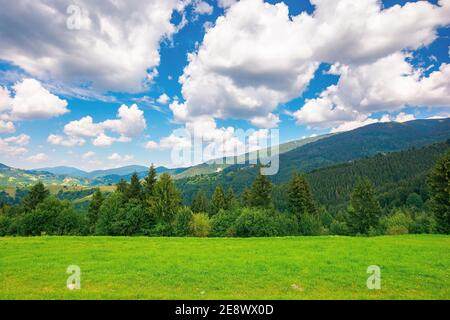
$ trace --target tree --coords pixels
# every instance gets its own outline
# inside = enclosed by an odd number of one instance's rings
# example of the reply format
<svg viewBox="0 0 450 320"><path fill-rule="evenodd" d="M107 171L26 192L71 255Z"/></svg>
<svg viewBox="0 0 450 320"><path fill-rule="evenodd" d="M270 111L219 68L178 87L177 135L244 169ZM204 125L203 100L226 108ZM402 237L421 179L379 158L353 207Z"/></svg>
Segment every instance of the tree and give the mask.
<svg viewBox="0 0 450 320"><path fill-rule="evenodd" d="M116 190L122 194L124 195L127 194L129 186L127 182L122 178L116 185Z"/></svg>
<svg viewBox="0 0 450 320"><path fill-rule="evenodd" d="M24 198L23 203L25 210L29 211L34 210L37 206L39 204L43 202L50 194L51 193L47 190L42 182L39 182L35 185L34 185L26 197Z"/></svg>
<svg viewBox="0 0 450 320"><path fill-rule="evenodd" d="M317 213L310 190L308 183L305 178L297 173L294 173L288 185L288 209L291 213L295 215L300 219L306 214L314 215Z"/></svg>
<svg viewBox="0 0 450 320"><path fill-rule="evenodd" d="M435 217L437 225L436 226L438 232L448 234L450 233L450 151L448 151L442 158L438 160L429 177L428 184L430 189L431 207Z"/></svg>
<svg viewBox="0 0 450 320"><path fill-rule="evenodd" d="M181 197L180 193L177 189L169 173L163 173L159 178L155 186L155 200L152 209L155 215L159 220L159 221L164 223L169 224L173 221L174 217L181 205Z"/></svg>
<svg viewBox="0 0 450 320"><path fill-rule="evenodd" d="M406 200L406 205L409 207L421 208L423 205L423 201L422 197L418 194L414 192L414 193L409 194Z"/></svg>
<svg viewBox="0 0 450 320"><path fill-rule="evenodd" d="M118 235L126 236L139 235L145 235L150 234L150 229L154 226L155 222L148 207L144 206L142 202L139 199L133 198L124 204L119 210L117 218L114 225L115 233Z"/></svg>
<svg viewBox="0 0 450 320"><path fill-rule="evenodd" d="M117 221L119 220L120 212L124 202L124 195L120 192L112 192L104 201L100 208L99 213L98 221L96 225L96 234L99 235L111 235L111 236L119 234L117 227Z"/></svg>
<svg viewBox="0 0 450 320"><path fill-rule="evenodd" d="M253 207L269 208L272 207L272 185L266 176L262 175L260 171L259 171L257 176L251 188L250 195L250 205Z"/></svg>
<svg viewBox="0 0 450 320"><path fill-rule="evenodd" d="M349 224L352 231L357 234L368 234L371 229L376 229L381 215L381 208L378 202L375 198L375 193L374 186L368 178L364 178L359 180L351 196L349 212Z"/></svg>
<svg viewBox="0 0 450 320"><path fill-rule="evenodd" d="M151 201L154 196L156 183L157 181L157 174L154 165L152 164L147 175L144 179L143 186L143 191L144 197L147 201Z"/></svg>
<svg viewBox="0 0 450 320"><path fill-rule="evenodd" d="M249 188L245 188L241 195L241 198L242 206L247 207L251 207L251 198L252 194L251 193L251 189Z"/></svg>
<svg viewBox="0 0 450 320"><path fill-rule="evenodd" d="M194 213L204 213L208 212L209 206L208 199L205 194L203 190L202 190L197 193L192 202L191 208Z"/></svg>
<svg viewBox="0 0 450 320"><path fill-rule="evenodd" d="M91 233L95 230L95 226L98 220L99 212L101 206L104 200L103 195L100 189L98 187L93 195L89 206L87 218L88 218L88 222Z"/></svg>
<svg viewBox="0 0 450 320"><path fill-rule="evenodd" d="M183 207L178 210L174 220L173 233L176 236L181 237L185 237L190 235L191 227L191 223L193 215L193 212L187 207Z"/></svg>
<svg viewBox="0 0 450 320"><path fill-rule="evenodd" d="M192 219L190 224L191 234L196 237L207 237L209 234L211 229L211 225L210 220L207 214L201 213L197 213L192 216Z"/></svg>
<svg viewBox="0 0 450 320"><path fill-rule="evenodd" d="M233 189L230 187L229 187L225 195L225 209L228 210L234 207L235 197Z"/></svg>
<svg viewBox="0 0 450 320"><path fill-rule="evenodd" d="M223 189L221 186L217 186L213 194L211 204L211 214L213 215L218 213L220 209L225 209L226 205L226 203L225 194Z"/></svg>
<svg viewBox="0 0 450 320"><path fill-rule="evenodd" d="M142 187L137 172L134 172L131 177L130 185L129 186L126 193L127 199L138 199L138 200L142 199Z"/></svg>

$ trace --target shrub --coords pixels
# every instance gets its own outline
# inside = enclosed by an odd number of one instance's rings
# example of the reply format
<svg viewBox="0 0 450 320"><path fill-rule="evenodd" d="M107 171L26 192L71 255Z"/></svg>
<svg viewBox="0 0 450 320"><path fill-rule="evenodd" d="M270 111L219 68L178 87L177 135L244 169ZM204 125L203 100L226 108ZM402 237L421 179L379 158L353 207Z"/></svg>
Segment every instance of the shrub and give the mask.
<svg viewBox="0 0 450 320"><path fill-rule="evenodd" d="M411 226L413 222L409 214L404 212L400 210L397 211L390 215L380 219L380 226L381 230L384 234L389 235L408 234Z"/></svg>
<svg viewBox="0 0 450 320"><path fill-rule="evenodd" d="M416 213L411 226L411 233L422 234L427 234L434 233L436 230L436 221L433 216L434 215L424 212L418 212L420 213Z"/></svg>
<svg viewBox="0 0 450 320"><path fill-rule="evenodd" d="M220 210L218 214L214 215L211 219L211 235L215 237L231 237L236 235L235 223L240 214L240 210Z"/></svg>
<svg viewBox="0 0 450 320"><path fill-rule="evenodd" d="M192 220L193 215L192 211L188 208L187 207L183 207L178 210L178 211L175 217L174 223L173 226L173 231L174 235L180 237L184 237L190 235L190 224Z"/></svg>
<svg viewBox="0 0 450 320"><path fill-rule="evenodd" d="M349 235L349 229L347 224L345 221L333 220L330 226L330 228L329 230L331 235Z"/></svg>
<svg viewBox="0 0 450 320"><path fill-rule="evenodd" d="M301 216L299 223L299 226L300 234L307 236L317 235L321 235L322 225L320 219L317 215L306 213Z"/></svg>
<svg viewBox="0 0 450 320"><path fill-rule="evenodd" d="M192 219L190 224L191 234L196 237L207 237L209 234L211 229L211 225L210 220L207 214L199 213L195 214L193 214Z"/></svg>
<svg viewBox="0 0 450 320"><path fill-rule="evenodd" d="M236 221L236 235L240 237L268 237L277 235L277 231L274 220L272 211L263 209L251 208L253 209L243 208L241 214Z"/></svg>

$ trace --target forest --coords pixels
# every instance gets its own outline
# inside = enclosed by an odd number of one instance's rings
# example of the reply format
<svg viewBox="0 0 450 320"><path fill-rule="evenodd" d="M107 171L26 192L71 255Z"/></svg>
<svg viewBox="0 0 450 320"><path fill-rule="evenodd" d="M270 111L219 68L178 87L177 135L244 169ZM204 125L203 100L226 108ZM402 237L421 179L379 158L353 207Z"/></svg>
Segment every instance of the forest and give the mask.
<svg viewBox="0 0 450 320"><path fill-rule="evenodd" d="M187 202L183 194L185 187L180 188L169 173L158 175L154 167L150 167L147 176L141 181L135 172L129 181L122 180L117 184L114 192L102 192L98 189L90 189L69 193L60 191L57 195L51 195L45 185L39 182L28 192L18 191L22 197L20 201L12 201L6 193L0 193L0 236L81 235L207 237L260 237L310 235L388 235L414 233L449 233L450 191L450 160L449 141L417 149L377 155L373 157L314 170L305 174L293 172L288 182L277 184L259 173L259 166L252 169L256 173L250 185L238 188L242 192L236 192L232 185L220 184L220 180L216 180L213 192L204 191L201 184L197 186L197 191ZM81 196L90 196L90 202L84 209L73 206L73 200Z"/></svg>

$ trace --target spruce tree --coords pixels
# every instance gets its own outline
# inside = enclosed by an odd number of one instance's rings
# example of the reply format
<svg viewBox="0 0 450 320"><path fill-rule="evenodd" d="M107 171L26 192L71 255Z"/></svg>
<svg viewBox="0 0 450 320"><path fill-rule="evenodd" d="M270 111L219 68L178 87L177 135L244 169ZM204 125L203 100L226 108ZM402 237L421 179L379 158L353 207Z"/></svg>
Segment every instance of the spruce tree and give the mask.
<svg viewBox="0 0 450 320"><path fill-rule="evenodd" d="M317 211L310 190L309 185L305 178L298 173L294 173L288 185L287 195L288 197L288 209L292 214L296 215L299 219L306 214L316 215Z"/></svg>
<svg viewBox="0 0 450 320"><path fill-rule="evenodd" d="M225 209L226 205L225 194L223 189L221 186L217 186L213 194L211 204L211 214L217 214L220 210L221 209Z"/></svg>
<svg viewBox="0 0 450 320"><path fill-rule="evenodd" d="M251 207L251 189L249 188L245 188L241 195L241 200L242 206L247 207Z"/></svg>
<svg viewBox="0 0 450 320"><path fill-rule="evenodd" d="M430 188L431 206L433 212L437 223L437 231L441 233L450 234L450 151L448 151L442 158L438 160L429 177L428 184Z"/></svg>
<svg viewBox="0 0 450 320"><path fill-rule="evenodd" d="M177 189L173 181L171 176L167 173L163 173L159 178L155 186L155 200L152 204L152 208L153 212L160 222L167 225L172 222L177 212L181 205L181 194Z"/></svg>
<svg viewBox="0 0 450 320"><path fill-rule="evenodd" d="M89 207L87 216L90 229L91 232L95 231L95 227L98 220L99 212L101 206L104 200L103 194L99 188L98 187L92 197Z"/></svg>
<svg viewBox="0 0 450 320"><path fill-rule="evenodd" d="M258 174L251 188L250 193L250 205L253 207L257 207L268 208L272 207L272 185L270 181L269 181L267 177L261 174L260 169Z"/></svg>
<svg viewBox="0 0 450 320"><path fill-rule="evenodd" d="M349 215L349 224L352 231L357 234L367 234L378 226L378 223L381 216L381 207L375 197L375 190L373 185L367 177L359 180L351 196Z"/></svg>
<svg viewBox="0 0 450 320"><path fill-rule="evenodd" d="M42 182L39 182L35 185L34 185L28 194L24 199L23 202L24 208L28 211L34 210L37 206L39 204L43 202L50 194L49 190L47 190Z"/></svg>
<svg viewBox="0 0 450 320"><path fill-rule="evenodd" d="M192 202L192 206L191 207L193 212L196 213L204 213L208 212L209 206L208 199L205 194L203 190L200 190L195 196Z"/></svg>
<svg viewBox="0 0 450 320"><path fill-rule="evenodd" d="M121 179L116 185L116 190L123 195L126 195L128 191L129 186L127 182L123 179Z"/></svg>
<svg viewBox="0 0 450 320"><path fill-rule="evenodd" d="M225 195L225 209L228 210L232 208L234 204L235 198L234 192L232 188L230 187L229 187Z"/></svg>
<svg viewBox="0 0 450 320"><path fill-rule="evenodd" d="M147 201L150 201L154 195L154 191L157 180L157 174L154 166L153 163L149 169L148 175L144 178L143 189L144 196Z"/></svg>
<svg viewBox="0 0 450 320"><path fill-rule="evenodd" d="M138 174L135 171L131 177L130 185L129 186L126 194L128 199L142 199L142 187L139 178Z"/></svg>

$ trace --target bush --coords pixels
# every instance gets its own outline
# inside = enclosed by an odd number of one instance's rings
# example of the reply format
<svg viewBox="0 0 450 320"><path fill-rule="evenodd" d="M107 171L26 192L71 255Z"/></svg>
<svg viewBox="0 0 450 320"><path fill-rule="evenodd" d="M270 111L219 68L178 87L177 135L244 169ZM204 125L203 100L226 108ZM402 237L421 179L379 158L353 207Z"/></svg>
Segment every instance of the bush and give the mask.
<svg viewBox="0 0 450 320"><path fill-rule="evenodd" d="M293 215L290 215L282 213L276 213L273 220L276 231L275 235L280 236L294 236L299 234L299 225L297 217Z"/></svg>
<svg viewBox="0 0 450 320"><path fill-rule="evenodd" d="M192 211L188 208L187 207L183 207L178 210L178 211L175 217L175 218L173 226L173 232L175 236L181 237L185 237L189 235L190 235L190 224L192 220L193 215Z"/></svg>
<svg viewBox="0 0 450 320"><path fill-rule="evenodd" d="M196 237L207 237L209 234L211 229L211 225L210 220L207 214L199 213L195 214L193 214L192 219L190 225L191 234Z"/></svg>
<svg viewBox="0 0 450 320"><path fill-rule="evenodd" d="M220 210L218 214L214 215L211 219L211 235L215 237L232 237L236 235L235 223L240 214L240 210Z"/></svg>
<svg viewBox="0 0 450 320"><path fill-rule="evenodd" d="M299 223L299 227L300 233L302 235L308 236L319 235L321 234L322 227L322 224L319 217L316 215L306 213L301 216Z"/></svg>
<svg viewBox="0 0 450 320"><path fill-rule="evenodd" d="M380 219L380 224L381 232L387 235L391 235L408 234L410 229L413 222L409 214L404 212L398 209L397 211L390 215Z"/></svg>
<svg viewBox="0 0 450 320"><path fill-rule="evenodd" d="M347 224L345 221L333 220L330 226L330 228L329 230L331 235L349 235L349 229Z"/></svg>
<svg viewBox="0 0 450 320"><path fill-rule="evenodd" d="M436 232L436 221L433 216L432 214L429 214L425 212L420 212L415 214L411 228L411 233L420 234L428 234Z"/></svg>
<svg viewBox="0 0 450 320"><path fill-rule="evenodd" d="M38 236L43 234L50 235L80 235L85 226L83 226L83 220L81 216L75 213L69 202L63 202L53 197L47 197L43 202L39 203L35 209L29 213L25 214L19 222L19 230L22 235L27 235Z"/></svg>
<svg viewBox="0 0 450 320"><path fill-rule="evenodd" d="M243 208L241 214L236 221L236 235L240 237L268 237L277 235L277 229L275 224L273 212L271 210L252 208L253 209Z"/></svg>

